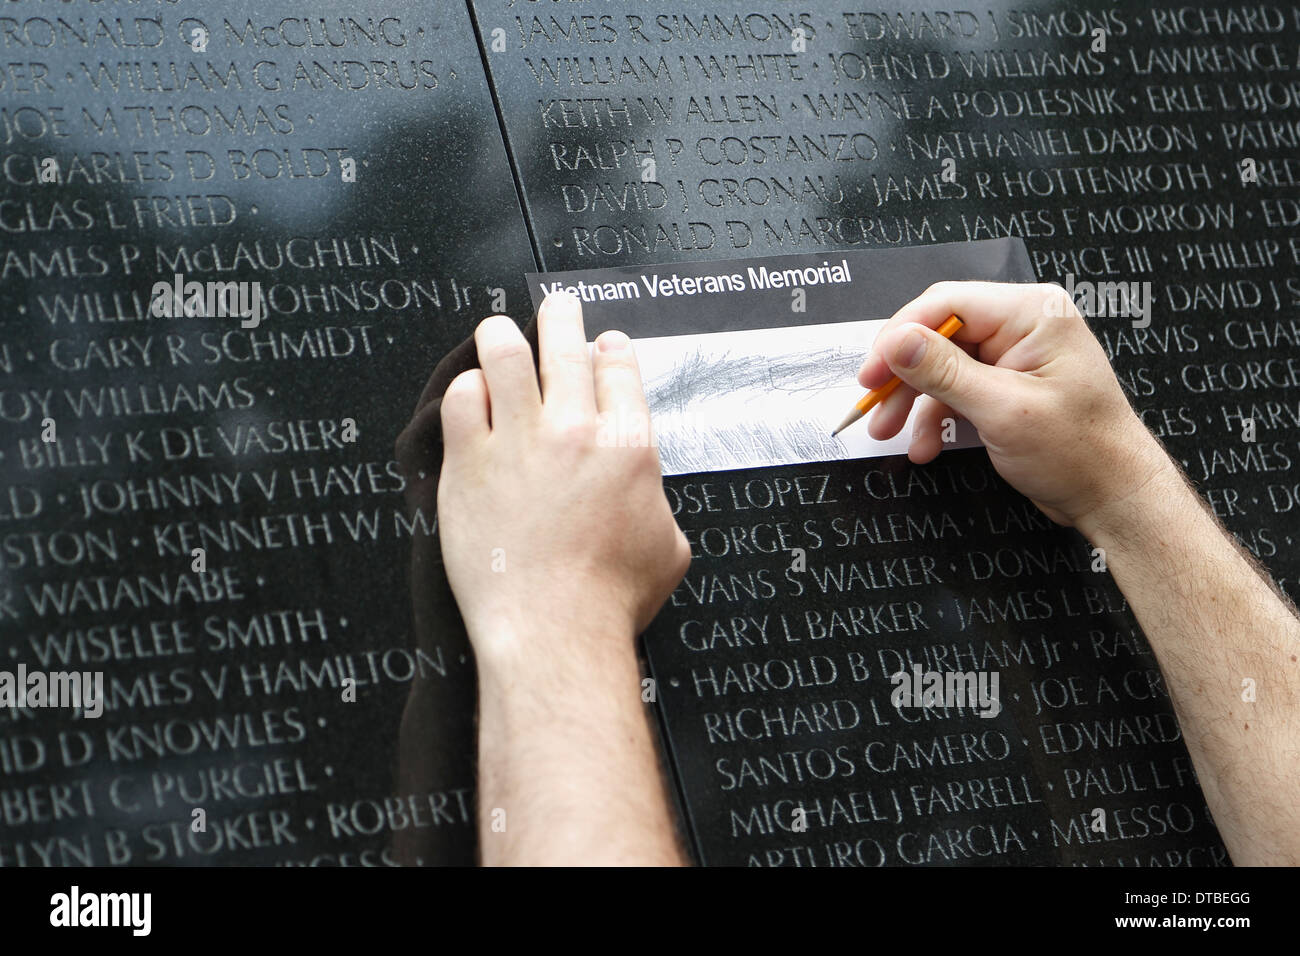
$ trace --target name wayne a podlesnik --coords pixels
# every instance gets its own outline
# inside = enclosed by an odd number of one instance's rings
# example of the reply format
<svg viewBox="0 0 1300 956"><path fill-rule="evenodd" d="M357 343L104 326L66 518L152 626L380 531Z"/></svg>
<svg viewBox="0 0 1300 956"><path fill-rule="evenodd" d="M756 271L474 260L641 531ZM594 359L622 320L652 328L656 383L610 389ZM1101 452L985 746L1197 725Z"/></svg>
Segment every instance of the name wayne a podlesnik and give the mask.
<svg viewBox="0 0 1300 956"><path fill-rule="evenodd" d="M104 672L27 671L25 664L18 664L16 673L0 669L0 707L17 708L80 708L84 718L97 718L102 715L104 703Z"/></svg>

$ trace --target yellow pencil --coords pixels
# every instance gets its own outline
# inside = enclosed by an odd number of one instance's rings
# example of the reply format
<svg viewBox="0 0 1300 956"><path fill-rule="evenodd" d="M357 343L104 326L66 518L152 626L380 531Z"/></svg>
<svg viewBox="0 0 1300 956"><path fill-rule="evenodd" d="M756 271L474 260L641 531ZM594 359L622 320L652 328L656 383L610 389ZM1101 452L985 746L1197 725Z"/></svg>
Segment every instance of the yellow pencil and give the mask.
<svg viewBox="0 0 1300 956"><path fill-rule="evenodd" d="M895 375L885 385L867 392L858 402L836 429L831 433L833 437L864 416L873 408L891 394L903 381ZM964 324L954 313L935 331L949 339Z"/></svg>

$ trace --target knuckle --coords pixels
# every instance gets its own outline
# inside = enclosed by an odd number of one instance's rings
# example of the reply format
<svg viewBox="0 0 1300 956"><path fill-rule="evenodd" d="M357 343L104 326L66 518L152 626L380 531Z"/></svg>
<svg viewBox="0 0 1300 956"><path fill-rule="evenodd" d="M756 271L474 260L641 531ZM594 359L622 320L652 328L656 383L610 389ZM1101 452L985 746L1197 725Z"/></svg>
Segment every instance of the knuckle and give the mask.
<svg viewBox="0 0 1300 956"><path fill-rule="evenodd" d="M652 423L646 415L624 406L599 412L596 417L597 425L600 442L604 446L635 450L642 450L642 454L648 454L653 442Z"/></svg>
<svg viewBox="0 0 1300 956"><path fill-rule="evenodd" d="M594 420L586 415L569 412L561 415L551 417L548 423L548 428L551 438L562 447L583 449L594 446L596 434Z"/></svg>
<svg viewBox="0 0 1300 956"><path fill-rule="evenodd" d="M444 410L449 402L455 403L466 401L478 391L482 378L482 370L472 369L460 373L449 383L443 395L442 404Z"/></svg>
<svg viewBox="0 0 1300 956"><path fill-rule="evenodd" d="M449 385L440 402L439 411L439 419L444 425L450 418L461 414L462 410L470 410L475 402L480 401L477 397L475 383L467 381L462 383L458 380Z"/></svg>
<svg viewBox="0 0 1300 956"><path fill-rule="evenodd" d="M945 350L936 357L932 370L932 379L935 390L941 394L949 394L957 390L958 385L962 377L961 370L961 365L956 354L951 350Z"/></svg>
<svg viewBox="0 0 1300 956"><path fill-rule="evenodd" d="M523 354L531 355L531 349L513 320L506 316L494 315L482 320L476 328L474 336L476 349L481 363L499 359L511 359Z"/></svg>
<svg viewBox="0 0 1300 956"><path fill-rule="evenodd" d="M443 399L440 404L439 417L444 426L445 432L445 426L449 419L453 418L456 414L461 401L458 394L453 394L449 392Z"/></svg>
<svg viewBox="0 0 1300 956"><path fill-rule="evenodd" d="M637 369L635 360L630 353L613 355L605 354L599 358L597 365L600 374L613 377L625 377L633 375Z"/></svg>
<svg viewBox="0 0 1300 956"><path fill-rule="evenodd" d="M566 367L574 369L585 369L590 361L586 349L558 349L549 351L546 356L547 362L552 365Z"/></svg>
<svg viewBox="0 0 1300 956"><path fill-rule="evenodd" d="M662 477L662 467L656 449L643 439L643 433L637 431L632 434L630 443L633 454L633 466L637 474L644 474L648 480L657 481Z"/></svg>
<svg viewBox="0 0 1300 956"><path fill-rule="evenodd" d="M1036 286L1036 291L1042 305L1043 314L1050 317L1069 318L1078 318L1082 317L1072 299L1063 287L1055 283L1041 283Z"/></svg>
<svg viewBox="0 0 1300 956"><path fill-rule="evenodd" d="M480 345L478 351L481 364L490 364L527 361L531 361L531 351L526 341L520 340L496 340Z"/></svg>

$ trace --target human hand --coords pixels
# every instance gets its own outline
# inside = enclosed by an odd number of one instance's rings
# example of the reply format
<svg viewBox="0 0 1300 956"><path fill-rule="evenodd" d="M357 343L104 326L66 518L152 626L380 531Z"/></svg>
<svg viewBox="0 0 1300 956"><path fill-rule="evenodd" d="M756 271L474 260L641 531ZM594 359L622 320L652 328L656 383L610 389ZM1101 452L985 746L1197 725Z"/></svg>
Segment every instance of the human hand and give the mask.
<svg viewBox="0 0 1300 956"><path fill-rule="evenodd" d="M1088 536L1145 486L1176 468L1130 406L1098 341L1062 287L1048 284L1026 285L980 282L939 282L897 312L883 328L857 376L863 388L878 388L896 374L904 383L875 409L867 426L874 439L890 438L904 426L914 401L921 396L908 456L917 464L933 460L942 448L943 419L959 415L974 424L998 473L1057 523L1076 526ZM954 313L965 323L950 341L932 331Z"/></svg>
<svg viewBox="0 0 1300 956"><path fill-rule="evenodd" d="M579 302L559 293L543 302L538 321L541 389L528 343L510 318L494 315L480 324L474 334L481 368L463 372L451 382L441 402L444 457L438 492L439 533L447 575L479 661L557 656L557 641L568 642L564 649L609 654L608 634L626 636L626 652L683 576L690 559L689 545L673 519L664 493L657 451L650 441L649 414L632 345L622 332L607 331L597 339L593 358L586 342Z"/></svg>

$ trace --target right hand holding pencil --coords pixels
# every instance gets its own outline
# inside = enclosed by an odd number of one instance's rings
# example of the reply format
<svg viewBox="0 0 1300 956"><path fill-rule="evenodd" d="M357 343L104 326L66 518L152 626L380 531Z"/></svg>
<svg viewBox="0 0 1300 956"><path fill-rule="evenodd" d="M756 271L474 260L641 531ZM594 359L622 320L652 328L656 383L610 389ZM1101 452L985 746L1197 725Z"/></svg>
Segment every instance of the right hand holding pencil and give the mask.
<svg viewBox="0 0 1300 956"><path fill-rule="evenodd" d="M1064 290L1053 284L1028 285L981 282L938 282L897 312L883 329L857 375L864 388L879 388L896 374L904 383L875 409L867 425L873 438L886 439L900 432L918 396L920 403L908 456L919 465L933 460L942 449L943 419L958 416L968 419L978 431L999 474L1056 522L1077 527L1086 535L1117 515L1119 507L1156 479L1178 473L1176 467L1130 406L1101 346ZM965 324L949 341L933 330L955 313Z"/></svg>

